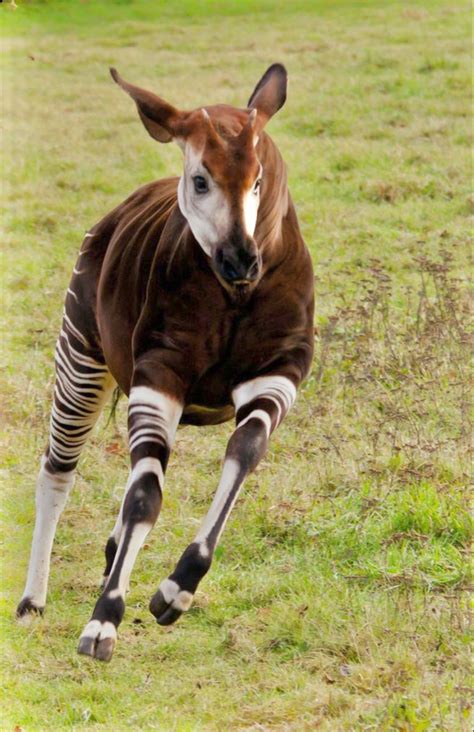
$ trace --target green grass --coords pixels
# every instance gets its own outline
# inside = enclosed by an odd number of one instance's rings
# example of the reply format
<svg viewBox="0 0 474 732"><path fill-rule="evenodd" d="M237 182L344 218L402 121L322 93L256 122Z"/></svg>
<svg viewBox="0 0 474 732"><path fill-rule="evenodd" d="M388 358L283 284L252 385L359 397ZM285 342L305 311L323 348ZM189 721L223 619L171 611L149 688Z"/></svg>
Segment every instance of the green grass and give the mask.
<svg viewBox="0 0 474 732"><path fill-rule="evenodd" d="M443 0L364 2L331 0L186 2L17 1L16 11L2 3L4 227L3 282L3 453L2 644L4 649L2 723L3 730L275 730L469 730L469 544L471 533L467 496L469 424L467 253L471 227L468 6ZM316 353L313 371L260 467L248 481L227 528L211 572L202 583L194 608L174 628L158 628L147 610L148 600L186 546L211 499L231 426L180 430L170 465L162 515L137 563L113 663L105 667L75 654L77 639L97 597L103 546L116 516L127 473L124 403L120 406L116 430L102 421L81 461L76 487L62 519L53 556L47 615L27 630L17 627L12 616L23 587L34 515L34 479L47 434L53 352L65 290L84 231L141 184L181 169L180 150L149 140L131 104L109 79L107 67L114 65L131 81L150 88L184 109L215 101L243 105L262 72L273 60L286 63L291 77L288 102L269 127L288 164L290 184L316 271Z"/></svg>

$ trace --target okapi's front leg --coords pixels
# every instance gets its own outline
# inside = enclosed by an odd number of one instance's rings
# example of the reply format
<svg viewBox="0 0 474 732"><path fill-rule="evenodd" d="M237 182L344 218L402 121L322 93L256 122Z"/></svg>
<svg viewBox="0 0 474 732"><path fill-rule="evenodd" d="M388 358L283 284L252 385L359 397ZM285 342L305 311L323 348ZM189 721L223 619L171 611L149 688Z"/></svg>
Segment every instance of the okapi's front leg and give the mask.
<svg viewBox="0 0 474 732"><path fill-rule="evenodd" d="M236 428L228 444L221 479L210 509L193 542L186 549L172 574L162 583L150 602L150 610L161 625L167 625L176 621L182 613L190 608L197 586L210 567L215 548L247 474L255 468L266 451L269 437L291 407L296 395L296 388L290 379L281 375L272 375L257 378L239 385L232 393L236 411Z"/></svg>
<svg viewBox="0 0 474 732"><path fill-rule="evenodd" d="M139 550L157 518L161 507L164 475L171 447L182 411L181 401L176 397L147 386L136 386L131 389L128 413L129 447L131 456L131 472L117 525L121 528L117 535L118 542L111 568L102 593L96 604L90 621L86 626L81 636L78 651L104 661L110 660L115 646L118 626L122 620L125 608L125 595L128 588L129 578Z"/></svg>

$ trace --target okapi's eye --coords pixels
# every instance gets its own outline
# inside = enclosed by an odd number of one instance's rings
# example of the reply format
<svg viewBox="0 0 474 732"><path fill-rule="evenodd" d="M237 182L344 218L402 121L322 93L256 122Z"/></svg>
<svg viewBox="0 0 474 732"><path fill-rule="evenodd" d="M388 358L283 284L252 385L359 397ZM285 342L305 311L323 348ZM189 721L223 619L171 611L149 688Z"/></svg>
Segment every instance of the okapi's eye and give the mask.
<svg viewBox="0 0 474 732"><path fill-rule="evenodd" d="M261 185L262 179L260 178L258 178L255 182L253 190L253 191L256 195L259 191Z"/></svg>
<svg viewBox="0 0 474 732"><path fill-rule="evenodd" d="M196 193L201 194L208 192L208 185L206 179L202 176L197 175L193 179L194 186Z"/></svg>

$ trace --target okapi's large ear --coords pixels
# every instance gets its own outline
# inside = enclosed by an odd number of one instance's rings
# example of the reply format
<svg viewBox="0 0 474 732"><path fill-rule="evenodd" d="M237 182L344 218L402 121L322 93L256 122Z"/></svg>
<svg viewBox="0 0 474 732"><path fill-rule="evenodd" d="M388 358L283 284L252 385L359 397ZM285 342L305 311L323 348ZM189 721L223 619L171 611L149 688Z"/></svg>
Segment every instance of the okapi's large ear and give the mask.
<svg viewBox="0 0 474 732"><path fill-rule="evenodd" d="M257 110L257 118L256 125L257 131L262 129L269 119L282 107L286 100L287 82L287 72L285 68L282 64L277 63L270 66L260 80L254 90L248 102L248 108Z"/></svg>
<svg viewBox="0 0 474 732"><path fill-rule="evenodd" d="M128 83L119 74L115 68L111 68L110 73L115 82L130 95L136 104L139 115L144 125L151 137L161 142L165 143L170 142L175 135L176 128L181 118L181 114L178 110L155 94Z"/></svg>

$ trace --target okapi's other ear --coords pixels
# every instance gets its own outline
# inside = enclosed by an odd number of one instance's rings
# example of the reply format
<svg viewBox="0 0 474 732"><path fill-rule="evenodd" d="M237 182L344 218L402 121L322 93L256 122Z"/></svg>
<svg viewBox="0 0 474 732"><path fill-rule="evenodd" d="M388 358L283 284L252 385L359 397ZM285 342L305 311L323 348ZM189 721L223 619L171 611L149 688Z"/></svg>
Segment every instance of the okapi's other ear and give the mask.
<svg viewBox="0 0 474 732"><path fill-rule="evenodd" d="M282 64L277 63L270 66L260 80L254 90L248 102L248 108L257 110L257 116L256 127L257 131L261 130L270 118L282 107L286 100L287 82L287 72L285 68Z"/></svg>
<svg viewBox="0 0 474 732"><path fill-rule="evenodd" d="M131 84L122 79L115 68L111 68L110 73L115 82L130 95L136 104L139 115L144 125L151 137L163 143L170 142L175 135L176 128L181 118L181 113L175 108L153 93L147 91Z"/></svg>

